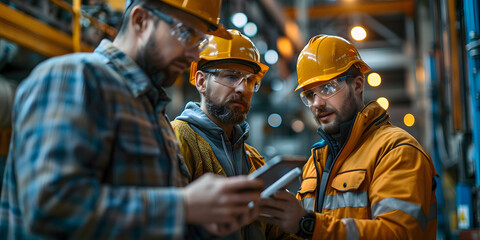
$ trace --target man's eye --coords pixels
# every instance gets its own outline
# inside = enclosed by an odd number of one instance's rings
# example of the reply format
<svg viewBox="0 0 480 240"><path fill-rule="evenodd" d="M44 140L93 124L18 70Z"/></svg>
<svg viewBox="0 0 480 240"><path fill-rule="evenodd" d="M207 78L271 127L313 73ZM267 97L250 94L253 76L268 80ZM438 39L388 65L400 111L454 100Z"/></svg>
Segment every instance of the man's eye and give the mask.
<svg viewBox="0 0 480 240"><path fill-rule="evenodd" d="M310 91L305 93L305 97L309 99L313 98L313 93L314 95L313 91Z"/></svg>
<svg viewBox="0 0 480 240"><path fill-rule="evenodd" d="M190 40L191 36L191 32L190 34L188 27L182 26L178 28L178 33L182 38L186 40Z"/></svg>
<svg viewBox="0 0 480 240"><path fill-rule="evenodd" d="M229 74L224 77L229 81L233 82L237 81L238 77L238 76L233 74Z"/></svg>

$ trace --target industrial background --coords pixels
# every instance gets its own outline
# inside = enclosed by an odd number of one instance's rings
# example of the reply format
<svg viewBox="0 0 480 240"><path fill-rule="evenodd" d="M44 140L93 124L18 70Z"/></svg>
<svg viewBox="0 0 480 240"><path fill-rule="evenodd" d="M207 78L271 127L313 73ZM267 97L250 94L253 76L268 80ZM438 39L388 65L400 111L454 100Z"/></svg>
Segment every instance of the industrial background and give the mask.
<svg viewBox="0 0 480 240"><path fill-rule="evenodd" d="M258 93L254 94L251 110L247 120L252 127L248 143L256 147L266 159L281 154L309 156L311 144L319 140L311 113L300 101L299 94L293 92L297 84L295 67L298 54L312 36L319 34L340 35L355 44L365 62L373 68L367 76L366 101L377 101L390 112L392 123L404 129L418 139L432 157L440 177L437 189L438 211L438 228L437 239L480 239L480 132L480 2L476 0L223 0L221 23L229 28L237 29L252 39L262 54L262 61L270 67ZM126 0L0 0L0 163L6 159L11 133L10 122L13 98L16 87L38 63L50 57L81 51L92 51L103 38L114 39ZM188 73L184 73L169 91L173 99L168 108L168 115L172 119L178 115L188 101L200 99L196 89L188 83Z"/></svg>

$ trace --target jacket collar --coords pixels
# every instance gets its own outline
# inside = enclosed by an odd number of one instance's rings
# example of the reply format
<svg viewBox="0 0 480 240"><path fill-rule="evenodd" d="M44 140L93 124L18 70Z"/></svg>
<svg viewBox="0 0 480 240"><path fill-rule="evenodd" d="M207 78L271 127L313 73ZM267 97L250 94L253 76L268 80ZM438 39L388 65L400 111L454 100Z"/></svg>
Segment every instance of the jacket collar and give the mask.
<svg viewBox="0 0 480 240"><path fill-rule="evenodd" d="M138 96L148 93L147 96L154 106L162 108L171 100L166 93L161 84L163 81L163 75L154 76L153 79L146 75L144 71L137 65L135 61L126 54L117 48L110 40L105 39L104 38L94 52L105 56L108 60L107 64L111 64L115 68L116 72L122 76L126 84L136 99ZM149 91L153 89L153 92Z"/></svg>
<svg viewBox="0 0 480 240"><path fill-rule="evenodd" d="M339 154L338 158L343 158L347 156L355 147L362 136L368 135L375 130L387 124L390 124L390 118L388 112L383 108L377 103L377 102L373 101L364 106L364 107L357 115L355 119L354 123L347 140L342 150Z"/></svg>
<svg viewBox="0 0 480 240"><path fill-rule="evenodd" d="M363 107L353 120L347 122L341 125L342 130L341 133L341 138L344 139L343 144L339 145L338 150L341 152L334 152L335 155L338 155L338 158L345 154L349 154L356 145L362 136L367 135L372 131L384 125L389 123L390 118L388 112L384 109L376 102L372 101ZM319 128L317 132L322 137L322 141L313 145L312 147L323 147L327 145L332 145L331 143L334 139ZM335 150L334 146L329 146Z"/></svg>

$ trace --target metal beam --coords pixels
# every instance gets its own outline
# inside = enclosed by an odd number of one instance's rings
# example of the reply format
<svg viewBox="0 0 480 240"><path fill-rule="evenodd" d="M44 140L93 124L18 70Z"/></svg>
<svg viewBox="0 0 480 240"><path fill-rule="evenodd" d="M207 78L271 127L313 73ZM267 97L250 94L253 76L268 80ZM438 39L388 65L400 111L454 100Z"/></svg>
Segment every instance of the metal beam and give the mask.
<svg viewBox="0 0 480 240"><path fill-rule="evenodd" d="M73 52L72 37L58 30L35 19L28 15L11 8L5 4L0 2L0 29L0 37L4 38L45 56L49 57L66 54ZM80 50L89 52L94 50L89 46L83 44Z"/></svg>
<svg viewBox="0 0 480 240"><path fill-rule="evenodd" d="M355 13L365 13L373 16L394 14L401 13L405 14L408 16L412 17L414 13L414 9L415 3L413 0L400 0L395 1L375 2L362 2L346 3L324 4L319 4L315 6L310 6L308 13L308 18L311 19L326 18L330 18L341 15ZM284 11L286 16L292 19L297 18L297 9L293 6L291 7L286 7Z"/></svg>

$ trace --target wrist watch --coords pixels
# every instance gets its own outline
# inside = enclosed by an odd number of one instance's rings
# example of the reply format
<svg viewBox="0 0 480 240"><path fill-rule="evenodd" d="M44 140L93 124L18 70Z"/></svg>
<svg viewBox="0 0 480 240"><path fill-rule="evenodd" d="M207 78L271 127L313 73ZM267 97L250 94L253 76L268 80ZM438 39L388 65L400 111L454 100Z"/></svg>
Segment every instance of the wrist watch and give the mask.
<svg viewBox="0 0 480 240"><path fill-rule="evenodd" d="M303 238L310 238L313 236L313 232L315 227L316 220L316 216L314 212L313 211L309 211L305 216L303 216L299 223L299 229L296 235Z"/></svg>

